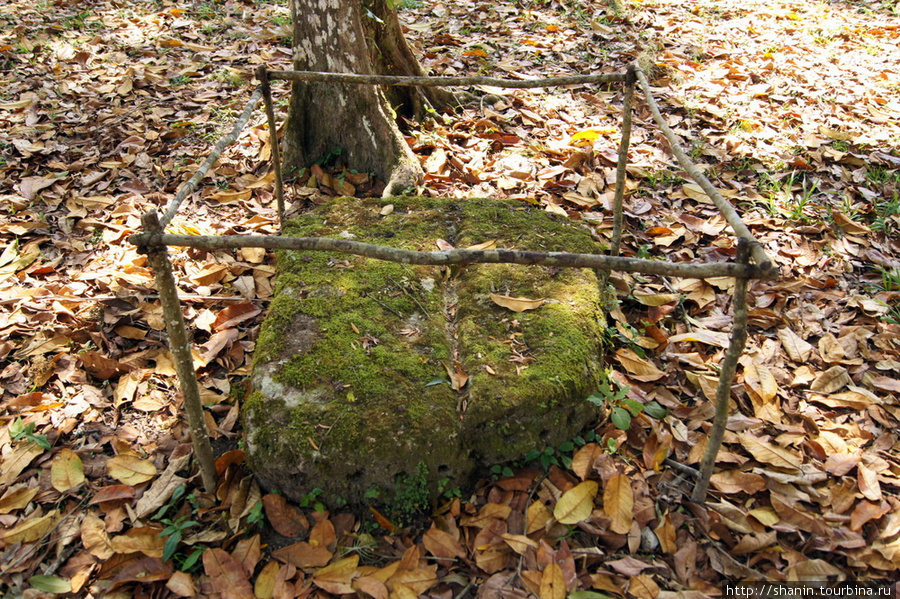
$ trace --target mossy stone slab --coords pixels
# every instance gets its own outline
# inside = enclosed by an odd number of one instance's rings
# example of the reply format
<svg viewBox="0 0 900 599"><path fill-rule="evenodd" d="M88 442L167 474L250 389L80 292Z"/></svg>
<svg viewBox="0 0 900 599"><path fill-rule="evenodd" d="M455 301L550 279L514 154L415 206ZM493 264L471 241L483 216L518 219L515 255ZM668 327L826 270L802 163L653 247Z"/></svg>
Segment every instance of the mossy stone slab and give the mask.
<svg viewBox="0 0 900 599"><path fill-rule="evenodd" d="M318 486L326 500L342 499L358 507L374 492L389 498L399 477L414 477L420 462L425 464L432 493L439 487L464 489L491 465L522 459L529 451L557 445L583 431L596 415L585 398L595 390L602 371L603 313L596 275L592 270L497 264L483 264L449 268L391 263L356 256L320 252L286 251L279 253L276 292L257 345L251 391L243 411L249 463L263 484L298 500ZM436 250L439 238L461 248L494 241L499 248L542 251L598 252L597 246L586 227L521 203L479 199L447 200L414 197L364 200L350 198L333 201L286 224L286 236L346 238L404 249ZM493 302L490 294L546 300L536 309L516 313Z"/></svg>

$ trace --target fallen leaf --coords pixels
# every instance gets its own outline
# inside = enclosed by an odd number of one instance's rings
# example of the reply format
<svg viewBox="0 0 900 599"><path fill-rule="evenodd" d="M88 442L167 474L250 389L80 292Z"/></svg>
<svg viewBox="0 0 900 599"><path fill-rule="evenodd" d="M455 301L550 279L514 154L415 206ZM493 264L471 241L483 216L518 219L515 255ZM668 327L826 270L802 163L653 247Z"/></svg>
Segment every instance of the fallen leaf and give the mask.
<svg viewBox="0 0 900 599"><path fill-rule="evenodd" d="M800 457L785 449L775 444L763 441L756 437L748 434L739 434L738 437L741 444L756 460L776 467L793 470L799 469L802 462Z"/></svg>
<svg viewBox="0 0 900 599"><path fill-rule="evenodd" d="M563 494L559 499L553 511L553 517L562 524L576 524L590 517L594 506L594 500L600 487L597 482L591 480L580 483Z"/></svg>
<svg viewBox="0 0 900 599"><path fill-rule="evenodd" d="M335 594L341 594L354 593L354 589L351 585L351 581L357 573L357 568L359 560L359 554L354 554L351 556L337 561L322 568L315 573L312 578L312 582L321 589L327 592Z"/></svg>
<svg viewBox="0 0 900 599"><path fill-rule="evenodd" d="M59 492L65 492L78 486L85 481L84 467L81 458L73 450L64 447L54 458L51 465L51 484Z"/></svg>
<svg viewBox="0 0 900 599"><path fill-rule="evenodd" d="M617 473L610 478L604 487L603 498L603 510L610 519L610 529L614 532L621 534L627 533L631 528L634 517L633 511L634 505L634 497L630 479L623 474Z"/></svg>
<svg viewBox="0 0 900 599"><path fill-rule="evenodd" d="M125 484L134 485L149 481L157 474L157 470L152 461L148 460L143 460L134 456L126 455L112 457L108 460L106 465L108 474L113 478Z"/></svg>
<svg viewBox="0 0 900 599"><path fill-rule="evenodd" d="M539 308L543 303L545 299L531 299L523 297L513 297L491 293L489 298L496 304L516 312L520 312Z"/></svg>
<svg viewBox="0 0 900 599"><path fill-rule="evenodd" d="M253 590L240 563L222 549L216 548L209 548L203 553L202 560L205 572L209 577L213 588L224 599L254 599Z"/></svg>
<svg viewBox="0 0 900 599"><path fill-rule="evenodd" d="M666 373L658 368L647 360L642 358L633 350L629 348L621 348L615 352L616 358L629 373L631 377L639 381L646 382L650 382L658 380L666 376Z"/></svg>

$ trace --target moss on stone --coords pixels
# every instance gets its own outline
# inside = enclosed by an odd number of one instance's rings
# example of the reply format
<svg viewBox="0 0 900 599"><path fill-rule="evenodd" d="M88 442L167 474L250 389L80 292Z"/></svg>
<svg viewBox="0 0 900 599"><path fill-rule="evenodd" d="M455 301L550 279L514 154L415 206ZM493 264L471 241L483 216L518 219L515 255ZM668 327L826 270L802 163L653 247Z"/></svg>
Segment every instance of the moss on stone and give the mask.
<svg viewBox="0 0 900 599"><path fill-rule="evenodd" d="M317 252L280 252L275 297L259 339L253 379L255 390L244 406L250 464L264 483L297 498L318 486L357 505L373 486L389 491L398 477L414 475L421 461L432 481L449 478L451 486L465 486L480 467L520 458L529 451L569 439L591 421L592 410L584 398L596 388L602 357L600 353L602 312L593 271L499 264L450 269L383 262L355 256ZM520 203L485 200L440 200L425 198L393 198L385 200L338 199L286 224L286 236L342 237L404 249L433 250L439 237L461 248L496 239L498 247L527 250L593 252L597 249L586 229ZM515 313L492 303L490 293L547 299L539 310ZM456 358L470 379L460 394L445 384L428 384L444 376ZM393 213L380 215L386 204L393 204Z"/></svg>

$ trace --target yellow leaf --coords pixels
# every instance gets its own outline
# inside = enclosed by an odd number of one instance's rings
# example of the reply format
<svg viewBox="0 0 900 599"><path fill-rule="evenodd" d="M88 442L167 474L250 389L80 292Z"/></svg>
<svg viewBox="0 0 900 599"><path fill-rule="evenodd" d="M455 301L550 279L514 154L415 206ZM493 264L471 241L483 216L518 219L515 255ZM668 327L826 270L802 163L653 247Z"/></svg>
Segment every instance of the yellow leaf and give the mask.
<svg viewBox="0 0 900 599"><path fill-rule="evenodd" d="M537 550L538 546L538 543L524 535L518 535L509 533L505 533L501 535L505 543L511 547L517 554L522 555L530 548Z"/></svg>
<svg viewBox="0 0 900 599"><path fill-rule="evenodd" d="M31 462L36 457L44 453L45 449L32 442L18 443L15 449L4 456L2 463L2 472L0 472L0 487L7 485L13 482L19 475Z"/></svg>
<svg viewBox="0 0 900 599"><path fill-rule="evenodd" d="M53 510L44 516L28 518L15 527L4 532L0 535L0 539L9 545L20 543L30 543L36 541L42 537L55 525L59 515L59 510Z"/></svg>
<svg viewBox="0 0 900 599"><path fill-rule="evenodd" d="M498 305L509 309L515 312L520 312L528 310L532 310L540 307L543 303L544 299L532 299L521 297L514 298L509 296L491 293L490 297L493 302Z"/></svg>
<svg viewBox="0 0 900 599"><path fill-rule="evenodd" d="M488 250L496 248L497 244L496 240L491 240L478 244L472 245L464 249L475 250Z"/></svg>
<svg viewBox="0 0 900 599"><path fill-rule="evenodd" d="M744 381L746 386L761 399L763 403L768 403L774 400L778 391L778 384L772 373L762 364L757 364L748 360L744 362Z"/></svg>
<svg viewBox="0 0 900 599"><path fill-rule="evenodd" d="M312 579L314 584L321 589L327 592L335 594L349 594L355 592L350 583L356 573L356 569L359 561L359 555L355 554L350 557L339 560L322 568L316 572Z"/></svg>
<svg viewBox="0 0 900 599"><path fill-rule="evenodd" d="M552 519L552 515L542 501L534 501L529 507L526 516L526 534L531 534L545 527Z"/></svg>
<svg viewBox="0 0 900 599"><path fill-rule="evenodd" d="M598 483L594 481L584 481L566 492L559 498L552 515L562 524L576 524L590 517L599 487Z"/></svg>
<svg viewBox="0 0 900 599"><path fill-rule="evenodd" d="M64 447L54 458L51 465L51 484L58 492L65 492L81 484L85 479L82 461L76 452Z"/></svg>
<svg viewBox="0 0 900 599"><path fill-rule="evenodd" d="M691 183L683 186L682 190L687 197L701 203L708 204L714 204L710 198L702 189L699 185Z"/></svg>
<svg viewBox="0 0 900 599"><path fill-rule="evenodd" d="M593 468L594 463L603 453L602 449L595 443L587 443L575 453L572 460L571 467L572 471L583 480L587 478Z"/></svg>
<svg viewBox="0 0 900 599"><path fill-rule="evenodd" d="M23 483L7 489L7 490L0 499L0 515L10 513L17 510L25 508L37 494L40 489L36 487L34 488L29 488Z"/></svg>
<svg viewBox="0 0 900 599"><path fill-rule="evenodd" d="M142 460L134 456L124 455L114 457L107 461L107 471L110 476L125 484L132 485L136 485L150 480L156 475L157 470L154 464L148 460Z"/></svg>
<svg viewBox="0 0 900 599"><path fill-rule="evenodd" d="M482 49L478 48L476 49L470 50L463 52L463 56L475 56L483 58L487 58L488 56L487 52Z"/></svg>
<svg viewBox="0 0 900 599"><path fill-rule="evenodd" d="M81 526L81 537L82 543L86 550L92 555L102 560L109 559L115 552L112 546L110 537L106 531L104 522L92 512L86 515L82 521Z"/></svg>
<svg viewBox="0 0 900 599"><path fill-rule="evenodd" d="M541 579L539 594L540 599L565 599L567 592L564 575L560 566L557 562L551 561L544 570Z"/></svg>
<svg viewBox="0 0 900 599"><path fill-rule="evenodd" d="M637 355L634 351L628 348L622 348L616 352L616 358L630 374L632 378L644 382L649 382L661 379L666 376L665 372L659 369L653 364Z"/></svg>
<svg viewBox="0 0 900 599"><path fill-rule="evenodd" d="M587 128L574 133L567 144L573 147L584 147L592 145L602 134L611 134L616 132L616 128Z"/></svg>
<svg viewBox="0 0 900 599"><path fill-rule="evenodd" d="M606 514L611 520L610 528L614 533L625 534L630 530L634 517L633 511L634 503L633 493L629 479L624 474L618 473L611 477L604 488L603 499L603 507Z"/></svg>
<svg viewBox="0 0 900 599"><path fill-rule="evenodd" d="M672 303L677 301L681 298L681 294L672 293L664 294L647 294L636 292L633 295L638 302L646 306L657 307Z"/></svg>

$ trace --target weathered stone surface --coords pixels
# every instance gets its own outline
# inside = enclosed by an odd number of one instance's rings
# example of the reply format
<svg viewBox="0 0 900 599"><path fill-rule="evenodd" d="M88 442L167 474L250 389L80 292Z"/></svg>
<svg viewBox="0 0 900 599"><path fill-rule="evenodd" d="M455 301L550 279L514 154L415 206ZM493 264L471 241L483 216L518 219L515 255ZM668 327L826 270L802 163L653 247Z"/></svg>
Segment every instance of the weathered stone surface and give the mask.
<svg viewBox="0 0 900 599"><path fill-rule="evenodd" d="M491 465L522 458L529 450L555 446L582 431L594 418L592 407L585 399L595 388L602 369L602 313L596 277L592 270L510 265L475 265L448 269L383 262L354 256L309 252L283 252L279 257L277 291L258 343L251 393L243 408L249 463L263 484L297 499L319 486L326 502L340 498L359 506L370 489L389 497L398 476L415 476L419 462L425 463L431 483L444 478L448 487L465 486ZM492 241L499 247L526 250L594 253L598 249L586 228L517 202L397 198L382 200L339 199L289 223L285 235L340 237L406 249L433 250L439 238L461 248ZM516 313L493 303L490 293L547 299L539 309ZM394 205L391 214L380 215L387 203Z"/></svg>

